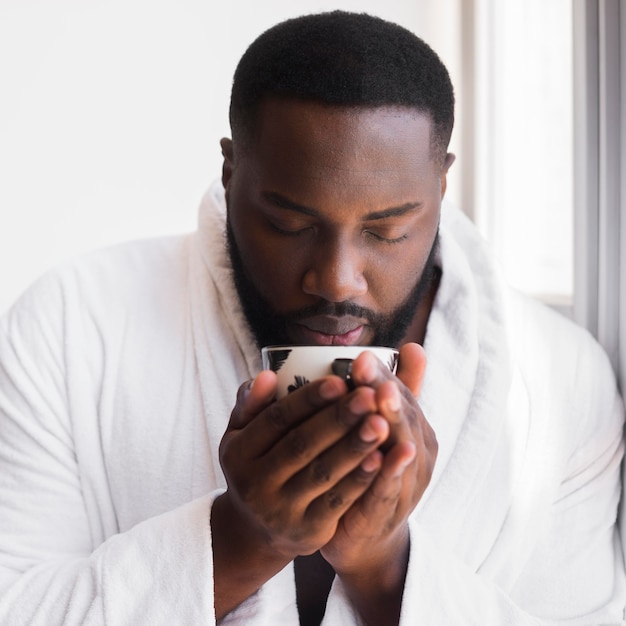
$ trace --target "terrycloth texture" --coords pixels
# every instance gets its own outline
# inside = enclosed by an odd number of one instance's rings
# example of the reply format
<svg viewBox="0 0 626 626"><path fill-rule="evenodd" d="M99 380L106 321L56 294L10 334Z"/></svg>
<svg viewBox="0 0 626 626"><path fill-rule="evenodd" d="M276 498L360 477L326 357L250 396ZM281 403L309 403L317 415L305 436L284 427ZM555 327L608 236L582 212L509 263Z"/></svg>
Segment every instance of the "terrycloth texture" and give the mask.
<svg viewBox="0 0 626 626"><path fill-rule="evenodd" d="M236 299L224 245L223 190L214 185L201 205L199 233L171 239L136 243L90 255L41 279L0 322L0 624L214 624L210 524L210 505L225 486L216 452L239 386L260 369L260 360ZM424 343L429 363L420 403L438 435L440 450L433 481L411 519L411 553L401 621L404 626L543 624L621 624L626 596L622 561L614 527L620 491L619 472L623 411L606 357L587 334L548 310L503 288L474 230L460 212L446 206L441 222L442 279ZM297 624L293 572L289 565L223 621L227 624ZM359 623L339 580L334 582L324 623L328 626Z"/></svg>

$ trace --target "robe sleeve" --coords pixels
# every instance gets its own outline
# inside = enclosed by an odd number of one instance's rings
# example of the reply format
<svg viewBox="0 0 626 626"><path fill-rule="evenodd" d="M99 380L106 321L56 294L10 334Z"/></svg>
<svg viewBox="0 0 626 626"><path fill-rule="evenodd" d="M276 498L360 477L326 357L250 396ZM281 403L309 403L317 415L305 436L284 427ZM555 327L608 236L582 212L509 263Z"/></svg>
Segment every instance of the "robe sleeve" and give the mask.
<svg viewBox="0 0 626 626"><path fill-rule="evenodd" d="M216 492L139 523L125 533L115 532L115 516L104 512L101 519L87 513L84 479L80 472L75 448L73 423L68 414L65 345L67 337L62 310L63 293L56 282L48 277L36 287L36 296L28 293L14 310L0 320L0 623L9 625L102 624L214 624L210 523L210 508Z"/></svg>
<svg viewBox="0 0 626 626"><path fill-rule="evenodd" d="M0 341L3 358L0 373L0 558L0 623L14 625L133 624L214 623L210 528L210 506L215 494L195 500L172 511L141 522L127 532L114 534L93 550L90 525L86 516L76 464L69 441L70 433L54 418L55 400L38 392L43 386L50 390L51 382L21 369L11 344L4 336ZM19 388L28 387L28 402L19 393Z"/></svg>

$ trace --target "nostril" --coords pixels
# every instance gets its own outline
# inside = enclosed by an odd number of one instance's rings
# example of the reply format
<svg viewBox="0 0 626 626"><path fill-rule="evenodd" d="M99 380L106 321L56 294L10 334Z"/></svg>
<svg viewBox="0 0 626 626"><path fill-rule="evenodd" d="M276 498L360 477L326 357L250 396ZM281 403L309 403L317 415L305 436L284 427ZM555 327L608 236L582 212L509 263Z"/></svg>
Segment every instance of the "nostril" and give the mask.
<svg viewBox="0 0 626 626"><path fill-rule="evenodd" d="M351 256L344 250L338 249L330 253L326 250L320 250L309 269L304 274L302 284L304 292L311 295L315 295L331 302L340 302L350 300L363 295L367 292L367 283L363 273L361 258Z"/></svg>

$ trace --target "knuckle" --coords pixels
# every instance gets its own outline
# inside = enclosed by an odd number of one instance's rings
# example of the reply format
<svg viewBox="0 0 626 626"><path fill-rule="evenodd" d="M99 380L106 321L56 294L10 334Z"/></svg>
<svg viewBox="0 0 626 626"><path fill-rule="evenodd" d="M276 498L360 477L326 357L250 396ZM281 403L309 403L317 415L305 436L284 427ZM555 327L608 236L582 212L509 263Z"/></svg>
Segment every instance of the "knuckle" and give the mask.
<svg viewBox="0 0 626 626"><path fill-rule="evenodd" d="M232 436L224 435L221 440L219 446L219 458L222 465L229 465L234 456L236 456L234 452L235 445Z"/></svg>
<svg viewBox="0 0 626 626"><path fill-rule="evenodd" d="M256 504L258 493L257 485L254 483L243 481L237 481L236 490L239 500L249 509L256 510Z"/></svg>
<svg viewBox="0 0 626 626"><path fill-rule="evenodd" d="M316 459L311 463L310 468L312 480L314 484L324 484L329 482L331 477L329 468L325 462L319 459Z"/></svg>
<svg viewBox="0 0 626 626"><path fill-rule="evenodd" d="M327 494L326 498L330 509L333 510L340 508L344 505L345 500L341 493L335 490L330 490Z"/></svg>
<svg viewBox="0 0 626 626"><path fill-rule="evenodd" d="M285 439L287 453L293 458L299 458L304 456L308 448L308 441L300 429L292 429L287 435Z"/></svg>
<svg viewBox="0 0 626 626"><path fill-rule="evenodd" d="M388 509L392 506L395 506L397 499L397 493L393 492L389 489L376 489L372 491L372 498L376 501L378 506L384 509Z"/></svg>
<svg viewBox="0 0 626 626"><path fill-rule="evenodd" d="M275 430L281 432L288 427L288 418L283 404L279 402L275 402L268 407L268 422Z"/></svg>

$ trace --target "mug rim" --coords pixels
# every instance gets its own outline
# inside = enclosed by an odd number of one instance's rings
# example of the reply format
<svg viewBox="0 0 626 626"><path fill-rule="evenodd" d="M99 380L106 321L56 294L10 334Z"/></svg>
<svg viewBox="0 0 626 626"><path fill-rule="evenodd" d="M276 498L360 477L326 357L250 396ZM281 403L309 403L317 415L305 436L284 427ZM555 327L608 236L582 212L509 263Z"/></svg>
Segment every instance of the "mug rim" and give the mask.
<svg viewBox="0 0 626 626"><path fill-rule="evenodd" d="M262 347L262 350L289 349L304 349L313 348L317 349L320 348L324 349L328 348L337 349L351 349L376 350L378 349L399 352L399 348L385 346L373 345L326 345L304 344L274 344Z"/></svg>

